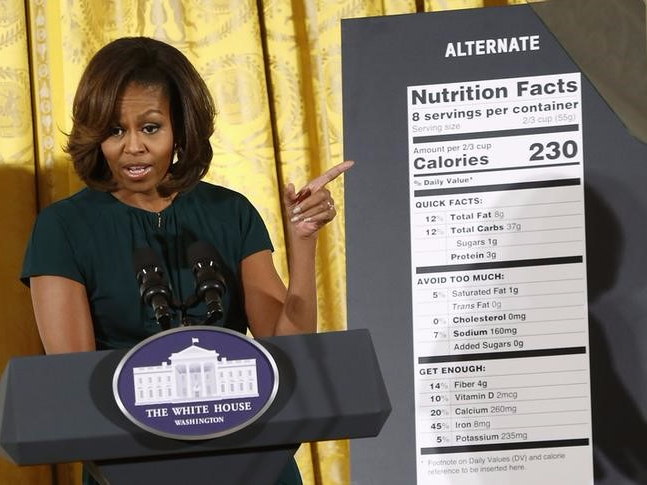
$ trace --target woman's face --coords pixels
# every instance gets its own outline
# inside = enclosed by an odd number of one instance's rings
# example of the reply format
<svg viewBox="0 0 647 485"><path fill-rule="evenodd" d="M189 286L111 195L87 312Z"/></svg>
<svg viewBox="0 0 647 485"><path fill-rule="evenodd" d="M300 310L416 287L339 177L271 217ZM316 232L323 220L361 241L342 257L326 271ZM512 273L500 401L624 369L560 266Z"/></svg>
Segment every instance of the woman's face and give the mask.
<svg viewBox="0 0 647 485"><path fill-rule="evenodd" d="M118 118L111 130L111 135L101 143L101 148L118 188L115 193L119 198L126 199L137 198L141 196L158 198L156 187L166 178L171 163L174 147L169 98L161 86L148 86L132 83L126 87L117 107Z"/></svg>

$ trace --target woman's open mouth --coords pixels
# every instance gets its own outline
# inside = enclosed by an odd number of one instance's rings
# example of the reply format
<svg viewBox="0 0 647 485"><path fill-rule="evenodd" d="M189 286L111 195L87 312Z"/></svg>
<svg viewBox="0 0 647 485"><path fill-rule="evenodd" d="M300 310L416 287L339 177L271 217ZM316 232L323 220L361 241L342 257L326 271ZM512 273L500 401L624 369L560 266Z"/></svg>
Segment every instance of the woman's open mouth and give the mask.
<svg viewBox="0 0 647 485"><path fill-rule="evenodd" d="M135 180L136 179L140 179L146 176L152 169L152 165L129 165L124 168L124 170L128 178Z"/></svg>

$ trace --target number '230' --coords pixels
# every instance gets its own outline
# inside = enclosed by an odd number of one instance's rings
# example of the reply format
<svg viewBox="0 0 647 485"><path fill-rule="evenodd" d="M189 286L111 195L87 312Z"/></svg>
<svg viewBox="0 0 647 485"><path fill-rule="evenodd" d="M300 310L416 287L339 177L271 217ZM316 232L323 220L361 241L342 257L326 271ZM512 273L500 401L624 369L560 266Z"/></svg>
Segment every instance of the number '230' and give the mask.
<svg viewBox="0 0 647 485"><path fill-rule="evenodd" d="M545 159L552 160L556 160L563 156L566 158L572 158L576 156L578 152L578 146L576 142L572 140L569 140L562 143L554 141L545 144L541 143L534 143L530 145L530 151L533 152L530 157L530 161L540 161Z"/></svg>

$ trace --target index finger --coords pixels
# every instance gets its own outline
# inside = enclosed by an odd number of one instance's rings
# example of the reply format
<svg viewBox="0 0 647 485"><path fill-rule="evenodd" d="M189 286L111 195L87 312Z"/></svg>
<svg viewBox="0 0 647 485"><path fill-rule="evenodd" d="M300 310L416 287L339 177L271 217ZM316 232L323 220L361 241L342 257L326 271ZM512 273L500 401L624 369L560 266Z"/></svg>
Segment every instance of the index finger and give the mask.
<svg viewBox="0 0 647 485"><path fill-rule="evenodd" d="M354 161L348 160L350 161L345 161L331 168L325 172L308 183L307 186L313 192L317 191L346 171L354 165Z"/></svg>

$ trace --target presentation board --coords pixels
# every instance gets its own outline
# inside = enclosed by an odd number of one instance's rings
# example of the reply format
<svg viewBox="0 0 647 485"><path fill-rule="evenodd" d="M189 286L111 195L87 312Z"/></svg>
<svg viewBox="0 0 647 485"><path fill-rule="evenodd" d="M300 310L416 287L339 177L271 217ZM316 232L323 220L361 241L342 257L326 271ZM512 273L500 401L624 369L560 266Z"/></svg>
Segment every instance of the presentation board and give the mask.
<svg viewBox="0 0 647 485"><path fill-rule="evenodd" d="M377 442L352 444L351 483L484 484L593 483L593 427L600 385L589 378L606 357L601 351L593 356L589 340L600 336L588 304L600 296L600 286L609 284L593 266L601 264L591 249L611 236L597 221L603 212L586 210L597 200L587 176L611 171L607 147L632 152L632 168L646 150L629 136L574 62L528 6L520 6L346 20L342 22L345 158L358 162L345 179L349 326L371 329L395 410ZM638 424L645 426L639 410L633 410Z"/></svg>

